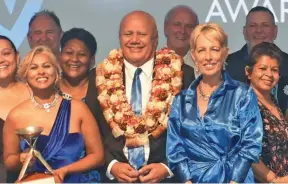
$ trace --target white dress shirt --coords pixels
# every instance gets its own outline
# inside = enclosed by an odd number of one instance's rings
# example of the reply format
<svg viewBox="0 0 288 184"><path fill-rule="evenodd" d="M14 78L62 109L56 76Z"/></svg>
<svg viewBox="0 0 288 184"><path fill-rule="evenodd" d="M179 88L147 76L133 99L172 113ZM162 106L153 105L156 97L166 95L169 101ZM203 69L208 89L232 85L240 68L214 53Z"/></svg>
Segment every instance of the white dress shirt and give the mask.
<svg viewBox="0 0 288 184"><path fill-rule="evenodd" d="M151 88L152 88L153 71L154 63L154 58L152 58L140 67L142 70L141 74L140 75L141 86L142 100L142 115L145 110L147 104L149 100ZM125 73L125 84L126 96L128 100L129 103L131 99L131 93L133 80L135 71L136 71L137 67L136 67L125 60L124 59Z"/></svg>
<svg viewBox="0 0 288 184"><path fill-rule="evenodd" d="M142 102L142 115L145 111L145 109L150 97L150 93L152 86L153 74L154 62L154 58L152 58L140 67L142 71L140 75L141 86ZM128 100L130 103L132 86L135 70L136 71L137 67L136 67L125 60L124 59L125 73L125 84L126 96ZM114 180L114 177L110 172L113 165L117 162L118 162L116 159L111 161L107 168L106 175L110 180ZM147 165L147 160L148 162L150 152L150 148L149 145L144 145L144 149L145 159L144 165ZM123 152L127 159L128 159L128 148L124 145ZM169 173L169 177L168 178L172 177L173 175L172 171L164 164L163 164Z"/></svg>

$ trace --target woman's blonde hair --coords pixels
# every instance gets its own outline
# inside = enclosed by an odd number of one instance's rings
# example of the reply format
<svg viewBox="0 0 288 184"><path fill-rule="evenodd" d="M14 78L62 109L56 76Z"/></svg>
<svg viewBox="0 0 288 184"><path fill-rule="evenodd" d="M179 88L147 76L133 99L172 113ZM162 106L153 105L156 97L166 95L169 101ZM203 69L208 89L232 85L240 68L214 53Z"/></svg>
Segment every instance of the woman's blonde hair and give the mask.
<svg viewBox="0 0 288 184"><path fill-rule="evenodd" d="M218 24L214 23L208 23L204 24L200 24L195 28L191 34L190 39L190 48L195 51L197 40L201 34L202 35L206 37L206 38L210 40L213 39L217 40L223 48L227 48L228 46L228 39L227 35L224 31Z"/></svg>
<svg viewBox="0 0 288 184"><path fill-rule="evenodd" d="M21 63L19 68L17 72L18 75L22 81L26 81L28 71L31 64L35 55L42 53L45 53L49 58L49 60L52 65L56 70L58 77L60 76L60 69L57 60L55 56L51 50L50 48L41 45L34 48L27 53Z"/></svg>

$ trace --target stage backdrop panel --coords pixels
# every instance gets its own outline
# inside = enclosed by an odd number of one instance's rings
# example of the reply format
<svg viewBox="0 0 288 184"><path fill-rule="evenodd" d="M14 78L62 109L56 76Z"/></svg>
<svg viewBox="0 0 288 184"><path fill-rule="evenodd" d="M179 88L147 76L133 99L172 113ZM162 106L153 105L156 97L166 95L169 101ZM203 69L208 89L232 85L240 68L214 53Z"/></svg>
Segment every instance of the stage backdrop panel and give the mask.
<svg viewBox="0 0 288 184"><path fill-rule="evenodd" d="M148 12L155 17L158 26L159 36L159 48L165 45L165 37L163 31L164 17L168 10L174 6L181 4L191 6L198 14L200 23L212 21L222 25L229 37L229 42L230 52L233 52L241 48L245 43L242 33L242 29L245 22L245 16L251 8L257 5L262 5L271 9L275 16L277 24L279 28L277 40L275 42L283 51L288 52L287 41L285 34L288 32L287 20L288 8L288 0L196 0L0 0L0 34L3 34L11 38L19 49L22 58L29 49L29 46L26 37L28 29L28 23L32 15L39 10L48 9L54 11L60 19L64 31L74 27L84 28L92 33L96 38L98 45L98 49L96 59L97 63L103 60L107 55L111 49L119 47L118 36L119 23L122 17L127 13L134 10L143 10Z"/></svg>

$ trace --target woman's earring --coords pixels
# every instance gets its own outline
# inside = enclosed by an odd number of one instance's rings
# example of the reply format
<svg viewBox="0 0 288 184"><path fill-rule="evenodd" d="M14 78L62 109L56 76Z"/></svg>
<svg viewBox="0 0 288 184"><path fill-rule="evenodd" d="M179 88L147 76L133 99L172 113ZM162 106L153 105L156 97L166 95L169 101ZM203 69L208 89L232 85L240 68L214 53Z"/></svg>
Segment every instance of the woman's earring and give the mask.
<svg viewBox="0 0 288 184"><path fill-rule="evenodd" d="M224 61L222 69L225 70L226 70L226 65L229 65Z"/></svg>
<svg viewBox="0 0 288 184"><path fill-rule="evenodd" d="M199 71L199 69L197 65L195 63L195 70L197 74Z"/></svg>

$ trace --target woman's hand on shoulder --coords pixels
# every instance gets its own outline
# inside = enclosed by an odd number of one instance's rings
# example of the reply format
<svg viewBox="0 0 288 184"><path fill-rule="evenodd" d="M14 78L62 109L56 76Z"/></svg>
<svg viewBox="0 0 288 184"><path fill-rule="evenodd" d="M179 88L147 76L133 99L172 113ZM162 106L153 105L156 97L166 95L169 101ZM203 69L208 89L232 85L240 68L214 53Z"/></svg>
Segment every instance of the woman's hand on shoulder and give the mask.
<svg viewBox="0 0 288 184"><path fill-rule="evenodd" d="M189 180L184 183L186 184L192 184L192 182L193 181Z"/></svg>

